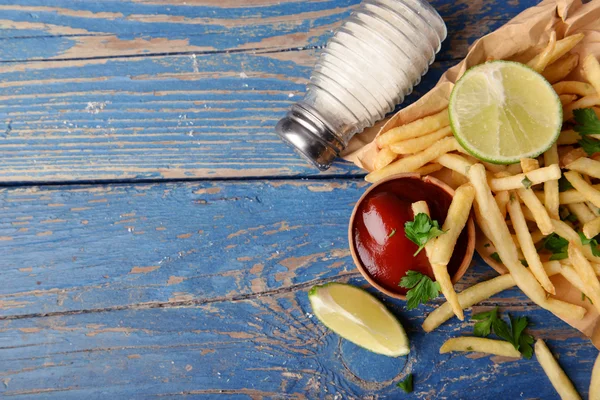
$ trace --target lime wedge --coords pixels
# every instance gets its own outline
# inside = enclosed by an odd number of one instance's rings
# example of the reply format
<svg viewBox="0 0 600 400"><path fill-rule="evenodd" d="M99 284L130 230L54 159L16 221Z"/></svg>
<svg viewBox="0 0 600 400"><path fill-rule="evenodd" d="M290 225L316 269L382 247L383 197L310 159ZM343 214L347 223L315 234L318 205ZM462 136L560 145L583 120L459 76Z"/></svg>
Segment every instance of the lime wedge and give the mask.
<svg viewBox="0 0 600 400"><path fill-rule="evenodd" d="M562 124L562 106L559 98L550 84L544 77L523 64L506 61L493 61L476 66L468 70L455 85L450 97L449 112L451 127L456 138L467 151L479 159L496 164L509 164L519 162L521 158L536 157L551 147L558 137Z"/></svg>
<svg viewBox="0 0 600 400"><path fill-rule="evenodd" d="M354 286L337 283L330 283L325 285L312 287L308 295L315 316L327 327L342 337L372 352L393 357L409 354L409 342L403 327L381 302L367 292Z"/></svg>

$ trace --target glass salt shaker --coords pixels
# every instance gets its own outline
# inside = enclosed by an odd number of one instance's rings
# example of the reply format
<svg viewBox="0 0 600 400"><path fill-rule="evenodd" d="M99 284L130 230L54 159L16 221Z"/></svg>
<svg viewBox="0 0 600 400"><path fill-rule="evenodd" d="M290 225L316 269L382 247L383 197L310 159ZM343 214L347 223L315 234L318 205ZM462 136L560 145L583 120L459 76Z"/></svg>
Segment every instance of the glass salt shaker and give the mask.
<svg viewBox="0 0 600 400"><path fill-rule="evenodd" d="M435 9L424 0L364 0L328 42L315 67L303 99L294 105L284 118L279 121L276 127L277 134L303 156L321 170L327 170L353 136L381 119L406 97L427 71L447 34L445 23Z"/></svg>

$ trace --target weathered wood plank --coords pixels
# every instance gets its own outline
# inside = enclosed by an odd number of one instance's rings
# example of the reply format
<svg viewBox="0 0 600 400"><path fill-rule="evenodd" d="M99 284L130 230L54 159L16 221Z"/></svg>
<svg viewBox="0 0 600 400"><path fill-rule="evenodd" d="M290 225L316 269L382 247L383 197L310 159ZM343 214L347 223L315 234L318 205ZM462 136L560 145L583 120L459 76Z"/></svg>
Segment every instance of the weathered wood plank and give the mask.
<svg viewBox="0 0 600 400"><path fill-rule="evenodd" d="M4 36L0 50L0 89L0 182L83 181L227 177L310 176L318 172L297 156L274 135L273 126L293 102L300 98L318 52L330 33L331 24L338 24L356 1L274 2L255 2L243 7L236 2L196 2L192 5L115 2L72 2L64 0L48 5L44 1L0 2ZM405 104L409 104L432 87L442 73L466 52L467 43L499 25L534 2L505 3L492 10L490 5L482 2L449 4L440 0L436 5L448 20L450 37L438 62ZM362 171L348 164L337 162L328 175L361 175ZM5 62L19 58L33 60L33 56L22 53L32 50L45 61ZM195 47L182 47L172 42L184 38ZM187 53L179 56L158 55L173 52ZM75 57L68 62L49 59ZM281 51L288 48L305 48L301 51ZM200 41L210 48L209 54L203 49ZM160 22L167 17L173 22ZM303 23L291 23L295 18Z"/></svg>
<svg viewBox="0 0 600 400"><path fill-rule="evenodd" d="M0 1L0 39L5 39L0 49L0 61L55 59L73 59L188 52L206 52L257 49L280 50L321 46L360 0L292 1L278 2L200 1L190 2L166 1L155 4L133 1L116 1L76 2L65 0L55 1L50 5L44 1ZM462 1L451 3L444 0L436 0L432 2L446 21L451 34L449 42L440 55L441 60L455 59L463 56L470 41L494 29L537 1L499 2L492 4L481 1Z"/></svg>

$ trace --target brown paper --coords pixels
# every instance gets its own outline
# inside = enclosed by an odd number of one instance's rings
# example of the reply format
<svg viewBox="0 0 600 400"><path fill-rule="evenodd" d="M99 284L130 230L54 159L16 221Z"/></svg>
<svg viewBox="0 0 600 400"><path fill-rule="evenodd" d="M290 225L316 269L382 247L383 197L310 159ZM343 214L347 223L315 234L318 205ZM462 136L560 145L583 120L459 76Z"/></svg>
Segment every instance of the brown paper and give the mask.
<svg viewBox="0 0 600 400"><path fill-rule="evenodd" d="M584 5L580 0L547 0L524 11L499 29L479 39L473 44L464 60L444 73L440 80L434 88L414 103L352 139L343 157L368 171L373 171L373 163L378 150L374 140L377 135L390 129L435 113L447 107L449 97L455 82L469 68L490 59L501 59L525 62L534 57L547 43L551 32L555 31L558 39L581 32L585 33L585 38L571 51L580 54L580 60L590 53L600 58L600 0L594 0ZM557 291L557 298L585 307L588 311L583 320L563 320L579 330L591 339L595 346L600 349L600 319L597 311L589 302L581 300L581 293L560 276L555 276L552 280ZM486 261L490 265L500 273L507 273L505 267L491 259L489 255L495 251L492 247L484 248L483 243L488 241L482 234L478 234L478 251ZM567 79L572 80L583 80L580 70L576 69Z"/></svg>

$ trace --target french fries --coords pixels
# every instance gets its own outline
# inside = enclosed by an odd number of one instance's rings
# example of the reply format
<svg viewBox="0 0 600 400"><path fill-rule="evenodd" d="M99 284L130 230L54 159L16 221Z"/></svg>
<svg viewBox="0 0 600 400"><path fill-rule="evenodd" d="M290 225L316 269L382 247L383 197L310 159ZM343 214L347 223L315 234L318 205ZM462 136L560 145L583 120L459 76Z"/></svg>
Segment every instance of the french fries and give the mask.
<svg viewBox="0 0 600 400"><path fill-rule="evenodd" d="M556 32L552 31L547 45L545 49L537 56L527 64L529 66L538 72L542 72L550 62L556 47Z"/></svg>
<svg viewBox="0 0 600 400"><path fill-rule="evenodd" d="M544 235L548 235L552 233L554 229L551 219L547 211L543 205L535 194L531 189L520 188L517 192L520 198L531 212L539 229Z"/></svg>
<svg viewBox="0 0 600 400"><path fill-rule="evenodd" d="M449 339L443 344L439 350L440 354L443 354L455 351L470 352L478 352L516 358L521 358L521 354L510 342L477 337L459 337Z"/></svg>
<svg viewBox="0 0 600 400"><path fill-rule="evenodd" d="M460 320L464 320L464 315L451 281L447 266L450 261L454 248L459 237L468 220L475 193L471 185L467 184L456 189L455 193L442 228L445 233L434 240L433 250L429 258L437 282L440 284L441 290L445 297L452 306L454 312Z"/></svg>
<svg viewBox="0 0 600 400"><path fill-rule="evenodd" d="M553 84L562 80L568 75L577 67L579 60L579 56L576 54L567 54L548 66L543 70L542 75L552 84Z"/></svg>
<svg viewBox="0 0 600 400"><path fill-rule="evenodd" d="M510 199L510 193L507 191L503 191L496 194L495 199L501 214L501 215L505 217L507 212L507 205Z"/></svg>
<svg viewBox="0 0 600 400"><path fill-rule="evenodd" d="M575 94L581 96L587 96L592 95L597 93L593 86L588 83L575 81L563 81L557 83L553 85L554 90L558 95L565 94Z"/></svg>
<svg viewBox="0 0 600 400"><path fill-rule="evenodd" d="M444 167L439 164L435 163L431 163L417 169L412 172L417 173L421 175L427 175L440 170Z"/></svg>
<svg viewBox="0 0 600 400"><path fill-rule="evenodd" d="M466 309L474 305L516 285L513 277L509 274L505 274L476 284L458 293L458 297L462 310ZM422 325L425 332L431 332L443 323L451 318L454 314L449 303L445 302L428 315ZM545 271L548 276L552 276L561 273L562 268L559 261L550 261L543 263Z"/></svg>
<svg viewBox="0 0 600 400"><path fill-rule="evenodd" d="M368 174L365 178L368 182L376 182L388 176L404 172L412 172L439 157L456 149L459 145L454 137L448 137L439 141L430 147L423 151L396 161L379 170L376 170Z"/></svg>
<svg viewBox="0 0 600 400"><path fill-rule="evenodd" d="M392 129L382 134L376 138L376 142L380 149L393 143L426 135L433 132L450 125L448 111L449 110L445 109L435 114Z"/></svg>
<svg viewBox="0 0 600 400"><path fill-rule="evenodd" d="M444 154L437 158L435 161L441 165L451 170L459 173L466 176L469 168L475 163L462 156L454 154Z"/></svg>
<svg viewBox="0 0 600 400"><path fill-rule="evenodd" d="M563 95L559 95L559 98L563 107L564 107L570 104L576 100L577 100L577 95L569 94L561 94Z"/></svg>
<svg viewBox="0 0 600 400"><path fill-rule="evenodd" d="M563 113L563 121L567 121L573 118L573 110L583 108L587 108L600 105L600 97L597 93L592 95L588 95L570 104L564 108Z"/></svg>
<svg viewBox="0 0 600 400"><path fill-rule="evenodd" d="M583 73L585 77L591 85L596 89L596 94L600 95L600 65L598 61L593 54L590 54L584 59L582 67Z"/></svg>
<svg viewBox="0 0 600 400"><path fill-rule="evenodd" d="M586 201L589 201L597 207L600 207L600 191L596 190L592 185L588 183L583 179L579 173L573 171L569 171L564 174L565 177L578 192L582 194Z"/></svg>
<svg viewBox="0 0 600 400"><path fill-rule="evenodd" d="M523 172L527 173L539 168L539 163L537 159L527 158L525 158L520 160L521 167Z"/></svg>
<svg viewBox="0 0 600 400"><path fill-rule="evenodd" d="M573 144L578 143L579 140L581 140L581 136L576 131L572 130L569 129L561 132L556 144L557 145L569 145Z"/></svg>
<svg viewBox="0 0 600 400"><path fill-rule="evenodd" d="M555 233L570 242L577 242L580 240L579 236L576 231L566 223L562 221L558 220L552 220L554 228L554 233ZM590 261L594 263L600 263L600 257L594 256L589 246L584 246L582 251L585 257Z"/></svg>
<svg viewBox="0 0 600 400"><path fill-rule="evenodd" d="M561 176L561 170L557 164L552 165L537 169L526 174L524 173L507 177L499 178L495 178L491 180L489 186L494 192L519 189L524 187L523 181L527 178L531 183L531 185L535 185L541 183L551 180L558 180Z"/></svg>
<svg viewBox="0 0 600 400"><path fill-rule="evenodd" d="M600 217L597 217L592 220L585 223L584 224L582 230L587 239L591 239L600 234Z"/></svg>
<svg viewBox="0 0 600 400"><path fill-rule="evenodd" d="M411 154L417 153L430 147L438 141L445 137L452 135L451 128L448 126L427 135L393 143L389 145L389 149L393 152L400 155Z"/></svg>
<svg viewBox="0 0 600 400"><path fill-rule="evenodd" d="M574 35L568 36L556 42L556 43L549 57L548 63L552 63L554 62L566 54L582 40L585 35L581 33ZM538 65L541 59L546 56L543 52L535 56L527 65Z"/></svg>
<svg viewBox="0 0 600 400"><path fill-rule="evenodd" d="M543 340L538 339L535 344L535 353L537 360L548 377L551 383L562 399L581 399L570 380L561 368Z"/></svg>
<svg viewBox="0 0 600 400"><path fill-rule="evenodd" d="M595 216L590 210L585 203L575 203L567 206L570 212L575 215L579 222L586 223L596 218Z"/></svg>
<svg viewBox="0 0 600 400"><path fill-rule="evenodd" d="M565 166L567 169L588 175L588 176L600 179L600 162L587 157L581 157Z"/></svg>
<svg viewBox="0 0 600 400"><path fill-rule="evenodd" d="M598 357L597 357L592 370L591 379L589 389L589 400L600 400L600 353Z"/></svg>
<svg viewBox="0 0 600 400"><path fill-rule="evenodd" d="M374 165L374 169L377 170L381 169L389 164L395 160L399 156L387 147L384 148L380 149L375 158Z"/></svg>
<svg viewBox="0 0 600 400"><path fill-rule="evenodd" d="M583 254L578 242L570 241L568 248L569 261L582 280L584 287L588 290L584 290L585 294L591 299L596 309L600 311L600 283L593 268L590 263Z"/></svg>
<svg viewBox="0 0 600 400"><path fill-rule="evenodd" d="M548 293L555 294L555 288L545 271L526 223L519 201L513 198L513 200L508 202L508 210L512 224L517 236L521 250L528 264L531 271L537 280Z"/></svg>
<svg viewBox="0 0 600 400"><path fill-rule="evenodd" d="M544 205L550 217L555 219L559 219L559 207L560 203L559 198L559 187L558 180L549 180L544 183ZM554 165L559 163L557 145L556 143L544 153L544 161L545 165Z"/></svg>

